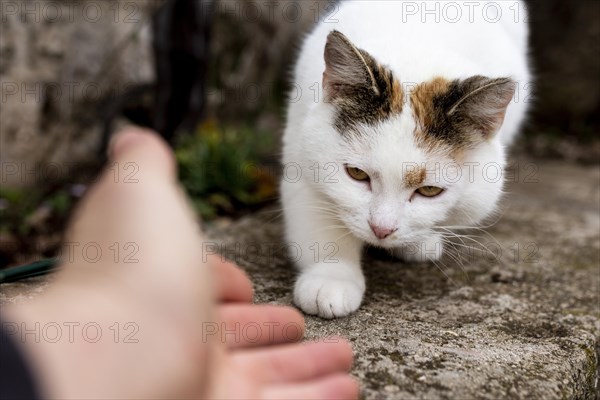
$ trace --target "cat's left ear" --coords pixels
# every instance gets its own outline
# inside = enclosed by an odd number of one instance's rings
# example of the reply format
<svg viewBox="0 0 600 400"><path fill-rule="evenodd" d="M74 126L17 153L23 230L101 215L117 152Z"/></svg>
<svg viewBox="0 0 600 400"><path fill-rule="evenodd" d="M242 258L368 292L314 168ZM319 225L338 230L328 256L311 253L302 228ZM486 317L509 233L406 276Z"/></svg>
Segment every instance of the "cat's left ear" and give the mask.
<svg viewBox="0 0 600 400"><path fill-rule="evenodd" d="M503 123L506 111L515 93L516 84L511 78L489 78L482 76L473 76L458 83L456 88L452 89L454 99L446 104L446 113L447 117L462 124L468 124L471 131L476 130L485 140L495 135Z"/></svg>

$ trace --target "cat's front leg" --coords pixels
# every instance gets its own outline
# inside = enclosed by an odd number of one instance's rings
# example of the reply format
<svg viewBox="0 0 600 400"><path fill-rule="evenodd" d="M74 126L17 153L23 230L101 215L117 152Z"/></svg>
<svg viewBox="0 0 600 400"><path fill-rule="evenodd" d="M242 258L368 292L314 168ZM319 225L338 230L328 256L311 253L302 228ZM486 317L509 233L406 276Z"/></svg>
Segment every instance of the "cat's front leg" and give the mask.
<svg viewBox="0 0 600 400"><path fill-rule="evenodd" d="M335 264L329 264L321 262L303 266L294 288L294 303L308 314L317 315L324 318L333 318L345 316L359 309L365 290L365 279L360 267L360 257L346 257Z"/></svg>
<svg viewBox="0 0 600 400"><path fill-rule="evenodd" d="M407 243L405 245L392 249L392 254L396 257L408 262L427 262L436 261L440 259L443 253L443 244L441 235L437 234L430 234L427 238Z"/></svg>
<svg viewBox="0 0 600 400"><path fill-rule="evenodd" d="M359 309L365 290L365 279L360 265L362 242L351 234L342 222L333 217L331 212L323 209L323 203L312 197L309 191L297 191L292 195L284 189L283 194L287 240L291 247L298 249L291 255L299 269L299 274L294 289L294 303L306 313L326 318L332 318L345 316Z"/></svg>

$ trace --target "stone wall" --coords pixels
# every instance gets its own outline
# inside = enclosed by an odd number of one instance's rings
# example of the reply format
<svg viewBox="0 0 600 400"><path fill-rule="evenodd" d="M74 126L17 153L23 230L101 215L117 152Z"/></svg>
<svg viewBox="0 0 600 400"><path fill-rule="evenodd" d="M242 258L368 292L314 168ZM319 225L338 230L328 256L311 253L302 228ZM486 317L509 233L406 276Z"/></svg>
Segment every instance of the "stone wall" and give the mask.
<svg viewBox="0 0 600 400"><path fill-rule="evenodd" d="M82 163L93 162L97 155L101 129L101 105L112 97L119 96L127 86L152 81L153 75L148 17L158 2L152 1L83 1L2 1L0 39L0 81L2 92L0 115L0 156L2 160L2 185L44 184L51 177L66 179Z"/></svg>
<svg viewBox="0 0 600 400"><path fill-rule="evenodd" d="M559 0L530 1L531 43L532 61L536 78L536 104L532 115L536 123L556 128L577 135L585 134L582 129L594 130L593 134L597 135L600 124L600 2L586 0L574 2L567 2Z"/></svg>
<svg viewBox="0 0 600 400"><path fill-rule="evenodd" d="M100 160L101 137L106 106L120 99L129 88L154 81L151 26L151 16L160 6L162 0L76 1L17 1L2 1L2 19L0 39L0 82L2 86L2 106L0 110L0 155L2 159L2 185L43 185L53 178L70 179L74 170ZM274 99L283 99L282 73L293 58L296 39L314 23L320 14L329 10L327 1L302 2L290 0L271 2L220 0L216 5L211 80L211 87L208 92L209 114L221 119L254 117Z"/></svg>

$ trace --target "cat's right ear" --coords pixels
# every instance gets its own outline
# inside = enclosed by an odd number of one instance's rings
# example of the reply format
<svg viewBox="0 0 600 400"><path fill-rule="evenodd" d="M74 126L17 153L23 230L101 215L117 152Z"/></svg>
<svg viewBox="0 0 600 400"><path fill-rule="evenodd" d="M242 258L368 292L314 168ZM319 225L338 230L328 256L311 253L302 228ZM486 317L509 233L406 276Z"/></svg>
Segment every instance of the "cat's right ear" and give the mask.
<svg viewBox="0 0 600 400"><path fill-rule="evenodd" d="M326 101L333 102L358 96L364 95L379 96L381 92L374 75L374 69L377 65L376 61L366 52L353 45L347 37L338 31L334 30L328 35L324 53L324 57L326 66L323 76L323 85Z"/></svg>

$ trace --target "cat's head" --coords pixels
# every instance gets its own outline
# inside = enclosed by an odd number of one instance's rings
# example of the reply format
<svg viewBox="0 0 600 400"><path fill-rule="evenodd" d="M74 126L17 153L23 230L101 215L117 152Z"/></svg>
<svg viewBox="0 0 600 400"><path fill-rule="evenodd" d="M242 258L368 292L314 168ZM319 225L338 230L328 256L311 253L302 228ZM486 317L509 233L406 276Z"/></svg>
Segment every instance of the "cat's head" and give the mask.
<svg viewBox="0 0 600 400"><path fill-rule="evenodd" d="M387 67L379 64L367 51L357 48L341 32L333 31L328 36L324 54L326 66L323 75L324 103L331 133L337 138L323 152L322 159L332 161L341 168L336 182L320 181L321 189L335 205L344 222L356 236L376 246L391 247L422 240L449 225L473 225L493 212L502 192L504 159L503 148L495 137L503 122L504 116L515 90L515 83L510 78L474 76L459 80L450 80L440 77L418 83L408 91Z"/></svg>

